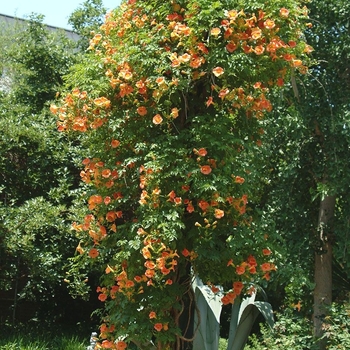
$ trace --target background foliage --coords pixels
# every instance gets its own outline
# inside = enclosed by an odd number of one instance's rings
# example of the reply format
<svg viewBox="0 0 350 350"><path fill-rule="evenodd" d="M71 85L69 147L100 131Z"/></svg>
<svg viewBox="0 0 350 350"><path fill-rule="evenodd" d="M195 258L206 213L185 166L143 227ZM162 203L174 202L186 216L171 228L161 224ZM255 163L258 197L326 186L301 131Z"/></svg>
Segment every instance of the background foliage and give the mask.
<svg viewBox="0 0 350 350"><path fill-rule="evenodd" d="M79 174L76 165L79 154L78 141L56 132L56 120L49 114L48 101L54 98L57 90L62 83L62 77L77 58L77 53L73 51L74 44L67 39L63 33L49 32L42 22L42 17L33 15L28 22L20 22L11 27L3 27L1 42L1 65L5 84L1 92L0 127L1 132L0 141L0 287L12 302L7 302L2 312L1 322L7 321L15 323L21 313L25 301L37 302L38 316L49 317L53 321L69 317L73 320L66 306L74 307L63 283L68 258L75 254L76 240L70 231L71 217L75 199L78 195ZM88 320L90 316L86 313L84 317Z"/></svg>

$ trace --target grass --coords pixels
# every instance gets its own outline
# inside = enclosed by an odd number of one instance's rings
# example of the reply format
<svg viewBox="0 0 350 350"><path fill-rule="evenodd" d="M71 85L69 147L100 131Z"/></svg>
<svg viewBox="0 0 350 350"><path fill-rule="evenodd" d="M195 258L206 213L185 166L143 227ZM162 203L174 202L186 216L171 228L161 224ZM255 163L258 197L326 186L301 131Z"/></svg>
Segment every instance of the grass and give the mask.
<svg viewBox="0 0 350 350"><path fill-rule="evenodd" d="M217 350L225 350L227 349L228 341L226 339L222 338L220 338L219 341L219 349Z"/></svg>
<svg viewBox="0 0 350 350"><path fill-rule="evenodd" d="M24 327L21 328L2 332L0 339L0 350L85 350L89 344L90 334L83 334L78 336L71 331L64 332L52 331L44 328L40 329L35 329Z"/></svg>
<svg viewBox="0 0 350 350"><path fill-rule="evenodd" d="M40 329L36 328L21 327L16 329L9 329L5 328L6 331L4 331L0 338L0 350L85 350L89 344L90 334L85 334L77 335L72 333L72 331L61 332L49 330L44 328ZM227 339L220 339L218 350L227 350Z"/></svg>

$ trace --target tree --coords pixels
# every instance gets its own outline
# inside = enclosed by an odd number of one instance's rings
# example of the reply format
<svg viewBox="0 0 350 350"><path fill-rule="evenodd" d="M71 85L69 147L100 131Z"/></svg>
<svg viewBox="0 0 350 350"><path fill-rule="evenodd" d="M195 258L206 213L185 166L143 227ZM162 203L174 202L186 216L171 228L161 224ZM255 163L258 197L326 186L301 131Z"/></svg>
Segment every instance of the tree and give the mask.
<svg viewBox="0 0 350 350"><path fill-rule="evenodd" d="M67 84L72 88L50 110L59 117L59 130L70 133L82 132L87 155L83 161L82 180L90 187L85 196L89 210L82 222L73 224L81 239L76 263L85 267L97 261L102 275L98 298L106 304L101 333L104 348L124 349L131 341L141 348L181 349L192 340L192 333L186 331L192 313L196 312L191 287L193 275L197 275L218 294L220 284L224 289L223 304L232 304L241 293L252 293L255 283L268 280L275 269L268 238L270 228L258 226L253 219L258 215L252 208L260 201L262 184L266 179L260 172L260 163L252 164L251 160L261 145L262 116L273 109L267 95L277 86L282 86L292 73L297 74L307 71L303 61L310 49L301 36L307 11L294 1L276 1L272 3L219 1L211 3L204 1L128 1L108 16L100 31L90 41L90 51L68 76Z"/></svg>
<svg viewBox="0 0 350 350"><path fill-rule="evenodd" d="M339 1L315 1L310 4L310 29L306 31L307 41L314 49L312 55L314 62L307 75L293 82L297 96L292 96L286 92L277 98L282 102L265 127L265 136L268 140L274 137L274 143L265 143L266 166L271 169L270 183L266 188L264 204L269 214L285 244L283 252L286 268L280 272L278 289L283 285L289 293L291 303L303 302L302 309L307 313L308 308L313 309L314 321L314 334L318 339L324 336L324 322L332 300L342 300L348 290L348 284L339 281L349 279L349 251L348 247L349 217L349 205L348 201L349 181L344 169L349 167L349 50L350 46L348 21L350 8L347 2ZM332 283L334 274L333 267L338 271L337 283ZM321 349L325 348L326 340L318 343ZM313 291L313 307L308 297Z"/></svg>
<svg viewBox="0 0 350 350"><path fill-rule="evenodd" d="M48 101L54 97L62 81L62 76L68 72L68 67L75 61L76 55L73 51L74 45L63 35L50 32L41 22L42 18L34 16L27 22L22 22L7 30L1 40L1 64L7 84L1 93L0 125L0 287L2 291L11 292L14 302L11 306L13 310L10 321L16 322L19 301L29 300L40 301L41 311L51 313L52 319L60 314L51 310L64 299L64 284L66 259L75 252L76 240L70 234L70 223L79 179L75 162L78 155L77 141L56 132L56 120L50 115L47 107ZM52 297L60 295L61 299Z"/></svg>
<svg viewBox="0 0 350 350"><path fill-rule="evenodd" d="M73 60L73 51L74 43L66 37L65 33L60 31L50 33L46 27L42 24L43 16L34 14L29 17L29 25L22 25L22 31L13 36L15 41L10 45L6 51L6 66L10 67L7 74L11 73L10 76L12 87L12 93L17 102L25 106L29 107L31 112L38 113L43 109L45 103L54 98L55 94L62 82L62 76L67 72L69 67Z"/></svg>
<svg viewBox="0 0 350 350"><path fill-rule="evenodd" d="M322 3L318 2L311 8L314 12L314 27L310 39L315 48L318 63L313 70L314 81L307 84L312 90L314 99L317 103L312 113L314 128L314 137L318 152L313 152L314 175L317 188L320 193L320 200L318 226L318 234L319 247L315 255L314 325L316 337L321 337L324 332L323 327L324 317L327 313L325 306L330 306L332 302L332 265L334 259L338 264L348 260L349 250L345 248L349 226L349 204L346 198L349 187L348 177L343 174L349 163L349 131L348 133L350 98L349 100L350 84L349 76L350 68L350 56L349 25L350 5L345 1L328 1ZM309 113L310 99L309 94L305 99L305 107L301 113ZM333 248L336 244L341 250L337 250L333 260ZM326 342L320 345L321 350L325 348Z"/></svg>
<svg viewBox="0 0 350 350"><path fill-rule="evenodd" d="M70 16L68 22L73 28L73 29L81 38L78 43L80 48L84 50L88 47L89 41L91 37L91 33L98 31L100 26L103 24L104 18L107 11L103 5L102 0L87 0L82 3L80 7L75 10Z"/></svg>

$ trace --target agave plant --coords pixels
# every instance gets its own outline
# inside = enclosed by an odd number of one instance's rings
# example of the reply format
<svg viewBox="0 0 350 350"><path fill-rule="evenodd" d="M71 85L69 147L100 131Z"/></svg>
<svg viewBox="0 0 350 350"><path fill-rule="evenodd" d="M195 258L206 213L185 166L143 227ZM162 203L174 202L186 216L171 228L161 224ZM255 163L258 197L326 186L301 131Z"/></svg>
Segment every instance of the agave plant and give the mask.
<svg viewBox="0 0 350 350"><path fill-rule="evenodd" d="M220 335L220 316L222 308L221 296L220 293L213 293L210 287L206 285L196 276L192 286L193 288L198 312L195 313L194 322L194 329L196 329L196 333L193 345L193 349L210 350L218 350ZM227 350L243 350L251 331L253 325L260 312L263 315L268 325L272 328L274 324L274 319L271 305L267 302L265 293L262 293L264 297L265 301L256 301L256 291L249 296L243 297L237 297L232 307L229 334Z"/></svg>

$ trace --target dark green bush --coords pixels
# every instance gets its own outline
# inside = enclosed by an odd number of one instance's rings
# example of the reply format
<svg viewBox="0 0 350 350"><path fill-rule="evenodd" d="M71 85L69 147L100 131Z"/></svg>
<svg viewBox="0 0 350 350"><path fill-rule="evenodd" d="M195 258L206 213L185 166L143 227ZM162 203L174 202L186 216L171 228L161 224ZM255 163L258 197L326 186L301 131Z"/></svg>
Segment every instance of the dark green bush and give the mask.
<svg viewBox="0 0 350 350"><path fill-rule="evenodd" d="M284 349L303 350L310 350L317 349L316 341L312 335L312 322L308 319L304 317L292 310L288 309L281 313L276 315L277 320L274 328L272 331L264 324L260 324L260 336L254 335L249 338L249 345L245 346L245 350L280 350ZM326 350L345 350L350 349L350 304L346 303L342 304L338 303L333 303L329 316L326 316L324 325L325 331L324 338L328 339L327 340Z"/></svg>

